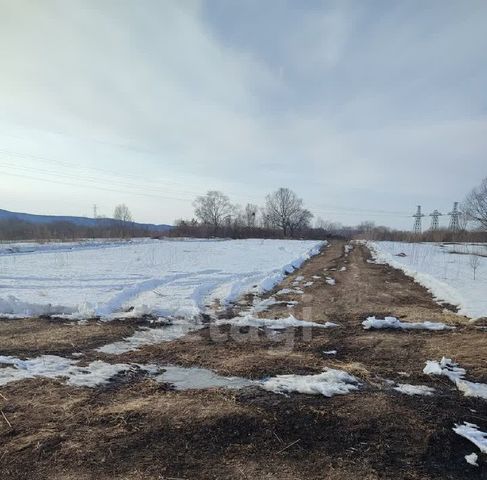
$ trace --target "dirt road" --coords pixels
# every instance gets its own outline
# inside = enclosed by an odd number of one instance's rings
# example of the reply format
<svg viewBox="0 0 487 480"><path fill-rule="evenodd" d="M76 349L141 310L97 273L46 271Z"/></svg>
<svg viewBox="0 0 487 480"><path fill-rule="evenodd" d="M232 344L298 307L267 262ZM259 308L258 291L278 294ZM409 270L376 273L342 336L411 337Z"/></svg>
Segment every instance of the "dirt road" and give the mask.
<svg viewBox="0 0 487 480"><path fill-rule="evenodd" d="M94 389L70 387L58 380L31 379L0 386L0 478L13 480L204 479L487 479L487 455L479 455L479 468L466 463L464 456L479 449L452 431L455 423L472 422L487 430L487 401L463 396L448 379L422 374L425 361L451 357L467 370L471 380L487 383L487 332L477 328L462 317L434 302L430 294L399 271L371 263L368 249L357 245L348 253L343 242L335 242L284 281L276 290L289 289L268 295L286 303L276 303L258 315L263 318L280 318L292 314L297 318L322 323L337 322L338 328L289 329L279 334L268 330L209 325L176 341L161 343L116 356L97 352L93 349L131 334L146 320L74 325L55 319L0 320L0 354L26 357L49 354L68 356L76 351L87 362L97 359L113 362L206 367L221 375L256 379L285 374L317 374L327 367L345 370L362 381L358 391L329 398L320 395L276 394L254 386L237 390L221 388L175 390L135 369L107 386ZM453 331L417 331L363 330L361 322L370 315L381 317L391 315L406 321L435 321L457 326ZM398 383L431 386L436 390L433 396L412 396L401 394L391 387ZM254 299L248 296L230 311L219 311L218 316L226 319L249 309Z"/></svg>

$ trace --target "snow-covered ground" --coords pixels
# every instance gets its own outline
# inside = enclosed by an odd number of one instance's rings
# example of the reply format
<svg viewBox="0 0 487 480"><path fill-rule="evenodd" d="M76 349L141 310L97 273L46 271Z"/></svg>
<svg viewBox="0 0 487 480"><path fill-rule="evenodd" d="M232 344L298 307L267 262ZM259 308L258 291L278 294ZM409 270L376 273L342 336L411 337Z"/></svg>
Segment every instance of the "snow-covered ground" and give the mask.
<svg viewBox="0 0 487 480"><path fill-rule="evenodd" d="M112 242L100 241L66 244L29 244L3 245L0 254L0 314L20 317L43 314L64 315L73 318L86 318L97 316L107 319L116 316L150 314L172 317L195 318L215 300L226 303L236 300L242 294L251 291L259 292L270 290L283 279L285 272L291 272L319 250L323 242L282 240L156 240L140 239L127 242Z"/></svg>
<svg viewBox="0 0 487 480"><path fill-rule="evenodd" d="M446 302L459 306L459 313L472 318L487 317L487 255L487 246L483 245L415 243L391 242L368 242L377 263L385 263L402 270L430 290L439 302ZM477 257L478 265L474 276L474 272L471 261L473 256Z"/></svg>

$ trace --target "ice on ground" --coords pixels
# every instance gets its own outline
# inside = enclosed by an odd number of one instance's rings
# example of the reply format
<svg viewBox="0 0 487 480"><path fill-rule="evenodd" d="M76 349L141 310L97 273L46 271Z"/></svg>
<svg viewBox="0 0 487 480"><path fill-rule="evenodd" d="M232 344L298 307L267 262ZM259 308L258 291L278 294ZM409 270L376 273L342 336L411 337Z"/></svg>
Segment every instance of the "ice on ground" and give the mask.
<svg viewBox="0 0 487 480"><path fill-rule="evenodd" d="M476 424L465 422L463 425L455 424L453 431L467 439L479 448L482 453L487 453L487 433L480 430Z"/></svg>
<svg viewBox="0 0 487 480"><path fill-rule="evenodd" d="M220 319L215 322L216 325L226 325L224 324L235 325L241 327L263 327L271 329L284 329L292 327L302 327L325 328L337 327L338 325L331 322L327 322L323 324L314 322L300 320L291 315L285 318L274 319L258 318L252 315L234 317L233 319Z"/></svg>
<svg viewBox="0 0 487 480"><path fill-rule="evenodd" d="M427 386L421 385L400 384L396 384L398 385L393 389L401 393L409 395L419 395L432 396L435 391L435 389Z"/></svg>
<svg viewBox="0 0 487 480"><path fill-rule="evenodd" d="M218 300L220 304L227 305L246 293L261 293L272 289L311 256L317 254L324 242L289 240L160 240L139 239L131 241L107 244L96 242L88 248L84 245L74 244L68 248L63 244L50 244L45 249L39 246L34 249L0 255L0 315L14 317L53 315L77 319L100 317L107 320L111 318L149 314L156 316L194 319L207 310L209 305Z"/></svg>
<svg viewBox="0 0 487 480"><path fill-rule="evenodd" d="M341 267L339 271L341 271L342 272L347 270L345 266L344 266L342 267Z"/></svg>
<svg viewBox="0 0 487 480"><path fill-rule="evenodd" d="M293 289L285 288L276 292L276 295L286 295L295 293L298 294L304 294L304 291L303 291L299 289Z"/></svg>
<svg viewBox="0 0 487 480"><path fill-rule="evenodd" d="M402 322L395 317L385 317L385 319L378 319L374 316L367 318L362 324L364 329L391 329L414 330L430 330L437 331L453 329L456 328L442 323L425 321L426 322L416 322L414 323Z"/></svg>
<svg viewBox="0 0 487 480"><path fill-rule="evenodd" d="M301 275L300 275L296 277L295 280L296 281L298 282L303 281L305 277Z"/></svg>
<svg viewBox="0 0 487 480"><path fill-rule="evenodd" d="M462 368L456 363L451 359L444 357L439 362L435 361L427 361L425 366L423 370L423 373L430 375L446 376L453 382L460 380L465 376L466 370Z"/></svg>
<svg viewBox="0 0 487 480"><path fill-rule="evenodd" d="M309 281L307 282L302 285L304 288L312 286L315 283L311 281Z"/></svg>
<svg viewBox="0 0 487 480"><path fill-rule="evenodd" d="M353 245L348 244L344 246L344 250L346 256L347 255L353 250Z"/></svg>
<svg viewBox="0 0 487 480"><path fill-rule="evenodd" d="M326 277L325 281L326 281L327 284L331 285L335 285L336 283L335 279L331 277Z"/></svg>
<svg viewBox="0 0 487 480"><path fill-rule="evenodd" d="M198 368L193 367L189 368L185 368L176 366L165 366L163 373L155 377L155 381L172 384L176 390L198 389L217 388L238 389L254 385L257 383L251 380L239 377L229 377L221 376L208 369Z"/></svg>
<svg viewBox="0 0 487 480"><path fill-rule="evenodd" d="M465 455L465 457L464 457L467 463L473 466L479 467L477 466L479 466L477 462L478 458L478 456L476 453L472 453L468 455Z"/></svg>
<svg viewBox="0 0 487 480"><path fill-rule="evenodd" d="M274 297L270 297L263 300L258 299L254 299L253 305L251 309L250 308L250 313L259 313L263 312L267 310L271 307L275 305L287 305L294 302L286 301L277 301Z"/></svg>
<svg viewBox="0 0 487 480"><path fill-rule="evenodd" d="M79 360L75 360L52 355L43 355L36 358L25 360L9 356L0 356L0 364L11 366L0 368L0 385L5 385L11 382L37 377L50 378L66 378L66 383L70 385L82 387L94 387L108 383L114 376L122 372L136 368L128 364L111 364L101 361L94 361L85 367L78 366Z"/></svg>
<svg viewBox="0 0 487 480"><path fill-rule="evenodd" d="M203 328L205 326L200 323L192 323L182 320L174 320L171 324L156 328L142 327L131 336L115 342L99 347L96 351L103 353L116 355L135 350L147 345L152 345L164 342L171 341L178 339L193 331Z"/></svg>
<svg viewBox="0 0 487 480"><path fill-rule="evenodd" d="M451 360L451 359L443 357L440 362L434 361L427 361L423 373L431 375L447 376L465 396L470 397L481 398L487 400L487 384L475 383L463 379L466 374L466 370L458 366L459 365Z"/></svg>
<svg viewBox="0 0 487 480"><path fill-rule="evenodd" d="M472 318L477 318L487 316L487 262L487 257L478 255L479 265L477 272L476 279L474 279L470 259L472 254L480 253L481 248L486 252L486 245L475 245L459 244L455 245L456 251L447 245L426 243L374 242L367 242L368 247L370 248L376 263L386 263L401 270L431 291L439 303L447 303L459 306L459 313ZM405 253L405 256L398 257L397 253Z"/></svg>
<svg viewBox="0 0 487 480"><path fill-rule="evenodd" d="M317 275L313 275L312 278L315 279L320 279L321 277Z"/></svg>
<svg viewBox="0 0 487 480"><path fill-rule="evenodd" d="M323 373L314 375L281 375L264 380L260 383L263 389L277 393L288 393L295 392L309 394L320 394L329 397L336 395L349 393L358 390L360 383L358 379L345 371L327 368Z"/></svg>
<svg viewBox="0 0 487 480"><path fill-rule="evenodd" d="M456 383L457 388L467 397L471 397L480 398L487 400L487 384L477 383L472 382L464 380L457 380Z"/></svg>
<svg viewBox="0 0 487 480"><path fill-rule="evenodd" d="M337 354L337 350L330 350L328 351L327 351L322 352L326 355L335 355Z"/></svg>

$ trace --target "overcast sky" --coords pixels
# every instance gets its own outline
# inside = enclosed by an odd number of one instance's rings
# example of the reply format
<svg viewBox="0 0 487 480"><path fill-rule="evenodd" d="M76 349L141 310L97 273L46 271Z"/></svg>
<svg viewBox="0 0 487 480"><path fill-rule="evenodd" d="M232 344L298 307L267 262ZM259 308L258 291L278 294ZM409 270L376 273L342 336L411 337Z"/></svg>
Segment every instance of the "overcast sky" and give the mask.
<svg viewBox="0 0 487 480"><path fill-rule="evenodd" d="M96 202L99 213L110 216L116 203L126 202L137 221L172 223L176 217L191 217L193 197L210 189L222 190L236 203L263 203L265 194L283 185L294 189L317 216L351 225L367 219L395 227L412 227L411 215L418 203L429 213L436 208L446 211L487 174L487 2L483 0L332 1L304 0L14 0L0 0L0 208L31 213L90 215Z"/></svg>

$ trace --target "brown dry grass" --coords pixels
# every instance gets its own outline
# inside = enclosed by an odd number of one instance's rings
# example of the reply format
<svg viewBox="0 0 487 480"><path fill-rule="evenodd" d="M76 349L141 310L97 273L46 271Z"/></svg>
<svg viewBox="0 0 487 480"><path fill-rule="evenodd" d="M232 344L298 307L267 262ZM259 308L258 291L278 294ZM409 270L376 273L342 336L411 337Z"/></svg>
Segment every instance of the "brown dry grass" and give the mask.
<svg viewBox="0 0 487 480"><path fill-rule="evenodd" d="M425 361L449 355L466 367L473 378L487 380L487 333L475 329L466 320L436 304L429 293L400 272L367 262L369 252L363 247L356 247L350 255L344 256L342 242L336 243L287 278L279 288L290 287L298 274L315 283L305 289L306 294L283 297L301 302L291 310L296 317L319 322L334 321L341 325L334 329L293 330L293 348L262 330L251 332L243 343L228 335L230 327L220 327L225 338L216 339L207 328L174 342L161 343L115 357L99 354L90 349L133 333L137 323L91 324L73 327L38 319L16 322L0 322L0 347L17 356L45 353L83 351L87 360L98 358L109 361L172 364L209 367L222 374L259 378L268 375L318 373L326 366L346 370L363 380L360 392L331 398L303 395L281 396L253 388L236 392L220 390L178 391L139 375L94 390L65 386L59 381L36 379L9 384L1 388L0 406L13 427L0 420L0 478L16 480L80 480L230 479L367 479L442 480L487 478L486 458L478 469L467 467L463 455L473 452L473 446L451 431L454 422L471 421L487 428L487 405L481 400L462 397L448 380L424 376L422 370ZM360 322L369 315L394 315L409 321L432 320L458 325L452 332L420 332L364 331ZM408 397L393 391L384 380L435 386L438 394L432 397ZM276 305L262 315L271 318L289 315L290 309ZM323 274L334 276L338 283L333 286L324 283ZM337 356L326 356L324 350L338 349Z"/></svg>

